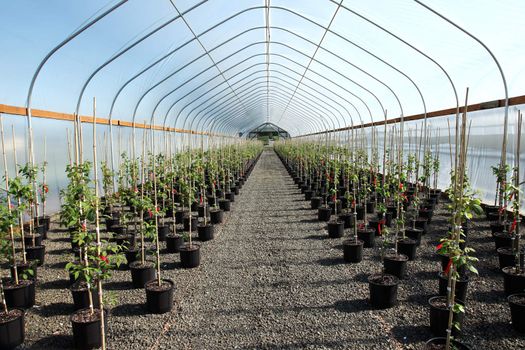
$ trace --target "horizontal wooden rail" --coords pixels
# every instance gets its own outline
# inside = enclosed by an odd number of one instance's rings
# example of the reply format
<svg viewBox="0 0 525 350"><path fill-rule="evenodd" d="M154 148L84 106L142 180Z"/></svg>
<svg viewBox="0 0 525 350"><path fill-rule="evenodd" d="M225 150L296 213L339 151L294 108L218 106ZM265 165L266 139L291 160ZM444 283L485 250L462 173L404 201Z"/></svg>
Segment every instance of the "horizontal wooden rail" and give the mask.
<svg viewBox="0 0 525 350"><path fill-rule="evenodd" d="M304 134L296 137L304 137L329 133L376 126L399 123L401 119L400 117L391 119L351 126L319 132ZM497 108L503 108L506 100L502 99L501 100L497 100L473 104L467 106L467 111L470 112L482 110L487 110ZM449 115L456 115L456 107L431 112L427 112L427 119L430 118L441 117ZM509 98L509 106L525 104L525 95ZM412 121L424 119L424 114L413 115L404 117L404 121ZM464 107L459 107L459 113L462 114Z"/></svg>
<svg viewBox="0 0 525 350"><path fill-rule="evenodd" d="M75 115L71 114L51 111L36 109L31 109L33 117L73 122L75 119ZM211 133L167 127L156 125L151 125L140 123L135 123L135 128L142 129L149 129L181 133L217 136L226 136L228 135L209 134ZM27 108L2 104L0 104L0 113L18 116L27 116ZM127 127L133 127L133 123L128 121L112 119L111 124L116 126ZM93 123L93 117L89 116L82 116L81 114L80 119L82 123ZM106 118L96 118L96 124L109 125L110 121Z"/></svg>

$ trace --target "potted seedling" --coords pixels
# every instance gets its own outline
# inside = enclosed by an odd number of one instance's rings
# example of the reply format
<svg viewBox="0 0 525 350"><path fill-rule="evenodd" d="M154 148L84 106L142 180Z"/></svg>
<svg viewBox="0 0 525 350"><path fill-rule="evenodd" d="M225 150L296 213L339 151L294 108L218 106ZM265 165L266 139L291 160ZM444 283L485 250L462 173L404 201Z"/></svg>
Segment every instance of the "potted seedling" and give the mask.
<svg viewBox="0 0 525 350"><path fill-rule="evenodd" d="M341 238L344 234L344 222L339 219L338 215L341 210L341 201L337 199L337 195L339 182L339 174L340 170L339 165L339 161L338 157L329 162L331 163L330 169L334 177L329 177L329 181L330 193L332 201L329 203L330 209L333 209L334 218L328 222L328 234L330 238Z"/></svg>

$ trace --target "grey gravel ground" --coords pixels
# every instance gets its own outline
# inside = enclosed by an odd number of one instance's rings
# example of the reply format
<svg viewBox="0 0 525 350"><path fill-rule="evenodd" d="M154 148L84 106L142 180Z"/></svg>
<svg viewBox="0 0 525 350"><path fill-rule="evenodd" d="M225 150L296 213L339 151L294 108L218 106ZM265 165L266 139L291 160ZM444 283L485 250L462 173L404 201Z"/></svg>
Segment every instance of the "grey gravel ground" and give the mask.
<svg viewBox="0 0 525 350"><path fill-rule="evenodd" d="M117 304L111 311L108 340L110 349L418 349L430 338L427 299L437 293L437 273L439 264L433 251L440 233L447 225L443 209L439 209L431 225L432 232L424 236L417 261L409 262L409 277L402 282L399 291L399 305L389 310L373 310L369 305L367 276L381 269L376 250L366 249L364 259L360 264L345 264L342 258L341 239L328 239L324 225L316 221L316 211L312 211L272 150L266 150L246 183L214 240L203 244L201 267L190 270L179 269L179 255L163 254L164 276L176 282L176 304L172 312L164 315L147 315L143 307L145 291L130 289L130 271L117 271L105 287L117 297ZM517 335L509 326L510 314L502 290L502 278L498 272L494 246L488 230L488 221L479 219L474 225L471 242L478 252L480 276L471 283L463 340L477 349L525 349L525 337ZM67 273L63 270L69 247L65 233L52 232L46 242L48 253L45 267L39 269L37 306L27 312L25 349L66 349L71 347L71 329L69 319L72 300L66 283Z"/></svg>

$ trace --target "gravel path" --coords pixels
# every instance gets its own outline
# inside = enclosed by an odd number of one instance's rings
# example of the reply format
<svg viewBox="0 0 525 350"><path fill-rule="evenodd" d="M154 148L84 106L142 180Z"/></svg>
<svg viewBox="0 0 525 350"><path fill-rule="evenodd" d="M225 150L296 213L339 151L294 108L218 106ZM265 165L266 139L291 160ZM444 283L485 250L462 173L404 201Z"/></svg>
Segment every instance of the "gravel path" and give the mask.
<svg viewBox="0 0 525 350"><path fill-rule="evenodd" d="M316 221L316 211L311 210L274 152L266 149L237 199L214 240L203 244L201 267L190 270L179 269L179 255L163 254L164 277L173 279L177 285L176 305L171 313L160 315L147 315L144 310L145 291L130 289L130 271L116 271L111 281L104 286L117 297L117 306L112 308L109 329L109 349L284 349L418 349L431 335L428 326L428 298L436 294L438 262L434 254L434 246L446 222L443 209L439 209L431 225L432 231L424 237L415 262L409 262L409 276L400 284L398 306L387 310L374 310L369 307L367 275L381 269L376 250L366 249L361 264L345 264L342 258L341 239L328 240L324 225ZM510 315L502 290L502 280L497 268L497 260L486 220L479 220L471 236L471 241L481 261L478 267L482 278L475 278L470 287L467 318L462 339L477 349L525 349L525 337L515 334L509 325ZM52 232L46 242L48 254L45 268L40 268L37 296L38 306L28 311L26 349L66 349L71 347L71 331L69 319L71 298L63 268L68 250L65 233Z"/></svg>

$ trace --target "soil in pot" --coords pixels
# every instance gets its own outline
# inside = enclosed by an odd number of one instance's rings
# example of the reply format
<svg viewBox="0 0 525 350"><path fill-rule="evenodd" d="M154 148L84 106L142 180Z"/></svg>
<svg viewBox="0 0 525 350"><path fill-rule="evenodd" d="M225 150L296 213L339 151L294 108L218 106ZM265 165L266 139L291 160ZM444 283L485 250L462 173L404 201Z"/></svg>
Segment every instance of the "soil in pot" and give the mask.
<svg viewBox="0 0 525 350"><path fill-rule="evenodd" d="M172 309L173 305L173 299L174 285L173 281L166 279L161 280L161 284L159 285L156 279L145 284L146 298L146 306L148 311L156 314L160 314L168 312Z"/></svg>
<svg viewBox="0 0 525 350"><path fill-rule="evenodd" d="M45 248L44 244L39 246L30 247L26 247L26 256L27 260L36 262L37 266L41 266L44 264L45 258Z"/></svg>
<svg viewBox="0 0 525 350"><path fill-rule="evenodd" d="M98 296L98 291L94 288L89 291L87 285L86 281L76 281L70 288L72 295L74 307L74 311L83 309L88 308L90 304L89 299L89 294L91 291L92 302L93 300L93 306L97 308L100 306Z"/></svg>
<svg viewBox="0 0 525 350"><path fill-rule="evenodd" d="M424 350L445 350L446 348L446 338L444 337L439 337L437 338L433 338L427 341L425 344ZM452 349L459 350L471 350L471 347L468 346L456 340L451 340L451 344L455 347Z"/></svg>
<svg viewBox="0 0 525 350"><path fill-rule="evenodd" d="M15 348L24 342L25 332L24 311L19 309L12 309L5 313L0 311L0 349L10 350Z"/></svg>
<svg viewBox="0 0 525 350"><path fill-rule="evenodd" d="M200 266L200 246L196 244L189 245L187 244L180 248L180 252L181 266L184 268L194 268Z"/></svg>
<svg viewBox="0 0 525 350"><path fill-rule="evenodd" d="M132 282L133 288L143 288L146 283L156 278L156 272L154 263L148 261L143 264L139 261L135 261L129 265L131 272Z"/></svg>
<svg viewBox="0 0 525 350"><path fill-rule="evenodd" d="M331 238L339 238L343 237L344 233L344 222L340 220L332 220L328 222L327 228L328 232L328 236Z"/></svg>
<svg viewBox="0 0 525 350"><path fill-rule="evenodd" d="M170 233L170 234L166 236L166 248L168 253L178 253L180 248L183 244L184 243L183 238L182 236L174 233Z"/></svg>
<svg viewBox="0 0 525 350"><path fill-rule="evenodd" d="M356 240L353 238L343 241L343 257L346 262L354 263L358 263L362 261L363 251L363 241L359 239Z"/></svg>
<svg viewBox="0 0 525 350"><path fill-rule="evenodd" d="M501 269L505 268L503 267L515 266L515 256L512 247L502 247L497 249L500 270Z"/></svg>
<svg viewBox="0 0 525 350"><path fill-rule="evenodd" d="M28 308L32 307L35 303L35 281L31 280L24 280L20 279L18 284L15 284L13 280L7 279L3 281L4 285L4 294L7 306L10 308Z"/></svg>
<svg viewBox="0 0 525 350"><path fill-rule="evenodd" d="M357 230L357 234L358 238L364 242L363 248L373 248L375 245L375 230L368 228L362 228L364 229L359 229Z"/></svg>
<svg viewBox="0 0 525 350"><path fill-rule="evenodd" d="M75 349L92 349L101 347L101 309L95 309L92 314L89 308L87 309L79 310L72 314L70 318L72 324L73 334L73 341ZM104 313L105 326L107 326L107 312Z"/></svg>
<svg viewBox="0 0 525 350"><path fill-rule="evenodd" d="M432 332L435 336L442 337L446 336L446 333L448 325L449 313L449 309L447 303L447 298L443 296L436 296L429 299L430 309L430 327ZM454 313L453 318L453 322L458 322L461 328L462 328L464 317L464 313ZM456 336L460 334L460 331L456 328L452 326L452 335Z"/></svg>
<svg viewBox="0 0 525 350"><path fill-rule="evenodd" d="M502 269L503 274L504 278L504 290L506 295L509 296L509 295L523 292L525 289L525 271L518 272L515 267L511 266L510 267L506 267Z"/></svg>
<svg viewBox="0 0 525 350"><path fill-rule="evenodd" d="M466 275L460 276L460 278L456 280L455 292L455 296L456 300L459 300L465 303L467 298L468 285L469 281L469 277ZM447 296L448 278L443 272L438 274L439 278L439 296Z"/></svg>
<svg viewBox="0 0 525 350"><path fill-rule="evenodd" d="M197 226L199 240L204 241L208 241L213 239L214 237L214 227L213 225L209 223L205 225L202 223Z"/></svg>
<svg viewBox="0 0 525 350"><path fill-rule="evenodd" d="M374 274L369 276L368 280L369 284L370 296L370 303L376 308L382 309L391 307L397 304L397 295L399 280L396 276L391 275L387 274Z"/></svg>
<svg viewBox="0 0 525 350"><path fill-rule="evenodd" d="M399 279L403 279L406 275L408 256L401 254L386 254L384 258L384 270L386 274L393 275L399 278Z"/></svg>
<svg viewBox="0 0 525 350"><path fill-rule="evenodd" d="M220 209L216 208L210 210L210 220L213 225L220 224L223 222L224 211Z"/></svg>
<svg viewBox="0 0 525 350"><path fill-rule="evenodd" d="M509 306L510 306L512 326L516 331L521 333L525 333L525 293L520 293L516 294L513 294L508 297Z"/></svg>
<svg viewBox="0 0 525 350"><path fill-rule="evenodd" d="M416 257L417 245L417 241L407 237L406 238L402 238L398 241L397 252L400 254L402 254L407 256L409 261L413 261Z"/></svg>
<svg viewBox="0 0 525 350"><path fill-rule="evenodd" d="M322 206L318 208L318 220L321 221L328 222L330 219L332 213L332 209L330 207L324 206Z"/></svg>

